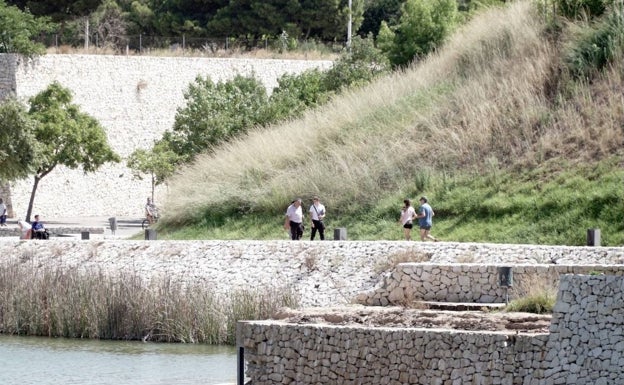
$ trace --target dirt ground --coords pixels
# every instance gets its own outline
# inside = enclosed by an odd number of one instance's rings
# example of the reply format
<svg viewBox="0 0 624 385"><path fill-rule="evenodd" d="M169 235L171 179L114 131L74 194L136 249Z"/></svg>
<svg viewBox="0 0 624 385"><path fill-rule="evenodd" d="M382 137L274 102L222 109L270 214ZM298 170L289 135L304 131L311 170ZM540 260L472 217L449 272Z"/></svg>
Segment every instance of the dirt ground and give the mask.
<svg viewBox="0 0 624 385"><path fill-rule="evenodd" d="M473 331L492 331L526 333L548 333L552 315L541 315L529 313L517 313L497 311L460 311L412 309L400 307L380 307L346 306L331 308L281 309L272 318L286 322L301 324L305 323L347 325L361 325L371 327L401 327Z"/></svg>

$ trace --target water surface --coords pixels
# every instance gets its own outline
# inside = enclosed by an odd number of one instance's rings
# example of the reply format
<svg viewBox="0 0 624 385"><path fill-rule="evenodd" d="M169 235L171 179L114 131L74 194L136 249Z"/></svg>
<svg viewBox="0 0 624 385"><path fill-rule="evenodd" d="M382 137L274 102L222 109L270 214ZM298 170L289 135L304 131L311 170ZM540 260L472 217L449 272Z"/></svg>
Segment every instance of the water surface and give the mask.
<svg viewBox="0 0 624 385"><path fill-rule="evenodd" d="M236 384L236 353L234 347L193 344L155 343L108 341L32 337L0 336L0 385L59 385L135 385L199 385Z"/></svg>

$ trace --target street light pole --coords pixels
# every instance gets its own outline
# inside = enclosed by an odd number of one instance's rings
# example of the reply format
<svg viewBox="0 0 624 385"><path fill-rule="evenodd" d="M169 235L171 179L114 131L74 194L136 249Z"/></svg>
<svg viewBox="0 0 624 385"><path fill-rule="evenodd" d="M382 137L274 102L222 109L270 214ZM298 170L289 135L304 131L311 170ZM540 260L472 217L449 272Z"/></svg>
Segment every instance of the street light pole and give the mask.
<svg viewBox="0 0 624 385"><path fill-rule="evenodd" d="M347 37L347 47L350 52L351 46L352 26L352 0L348 0L348 16Z"/></svg>

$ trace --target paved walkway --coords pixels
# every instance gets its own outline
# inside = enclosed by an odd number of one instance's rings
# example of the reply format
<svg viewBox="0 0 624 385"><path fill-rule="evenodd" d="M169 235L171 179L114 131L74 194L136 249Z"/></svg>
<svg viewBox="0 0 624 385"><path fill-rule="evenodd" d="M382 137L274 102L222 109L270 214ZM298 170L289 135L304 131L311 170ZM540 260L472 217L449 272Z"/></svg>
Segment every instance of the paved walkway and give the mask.
<svg viewBox="0 0 624 385"><path fill-rule="evenodd" d="M90 239L127 239L136 235L142 235L144 231L142 228L142 222L144 218L130 217L116 217L117 229L113 232L110 226L110 222L108 217L69 217L65 218L42 218L44 225L49 228L60 227L68 227L93 228L95 227L104 228L104 234L90 234ZM57 239L81 239L81 233L69 234L61 236L55 236L50 238ZM17 219L8 219L6 224L10 227L17 227Z"/></svg>

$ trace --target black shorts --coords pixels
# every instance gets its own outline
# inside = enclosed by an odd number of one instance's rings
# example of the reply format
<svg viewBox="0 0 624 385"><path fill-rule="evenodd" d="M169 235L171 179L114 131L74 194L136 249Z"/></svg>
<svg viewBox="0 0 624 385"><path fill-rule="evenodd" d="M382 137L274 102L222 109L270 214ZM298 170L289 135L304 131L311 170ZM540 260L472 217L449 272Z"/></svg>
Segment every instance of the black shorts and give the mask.
<svg viewBox="0 0 624 385"><path fill-rule="evenodd" d="M430 230L432 226L424 225L426 226L420 226L420 229L423 230Z"/></svg>
<svg viewBox="0 0 624 385"><path fill-rule="evenodd" d="M411 223L407 223L403 225L403 228L410 229L414 228L413 227L413 224Z"/></svg>

